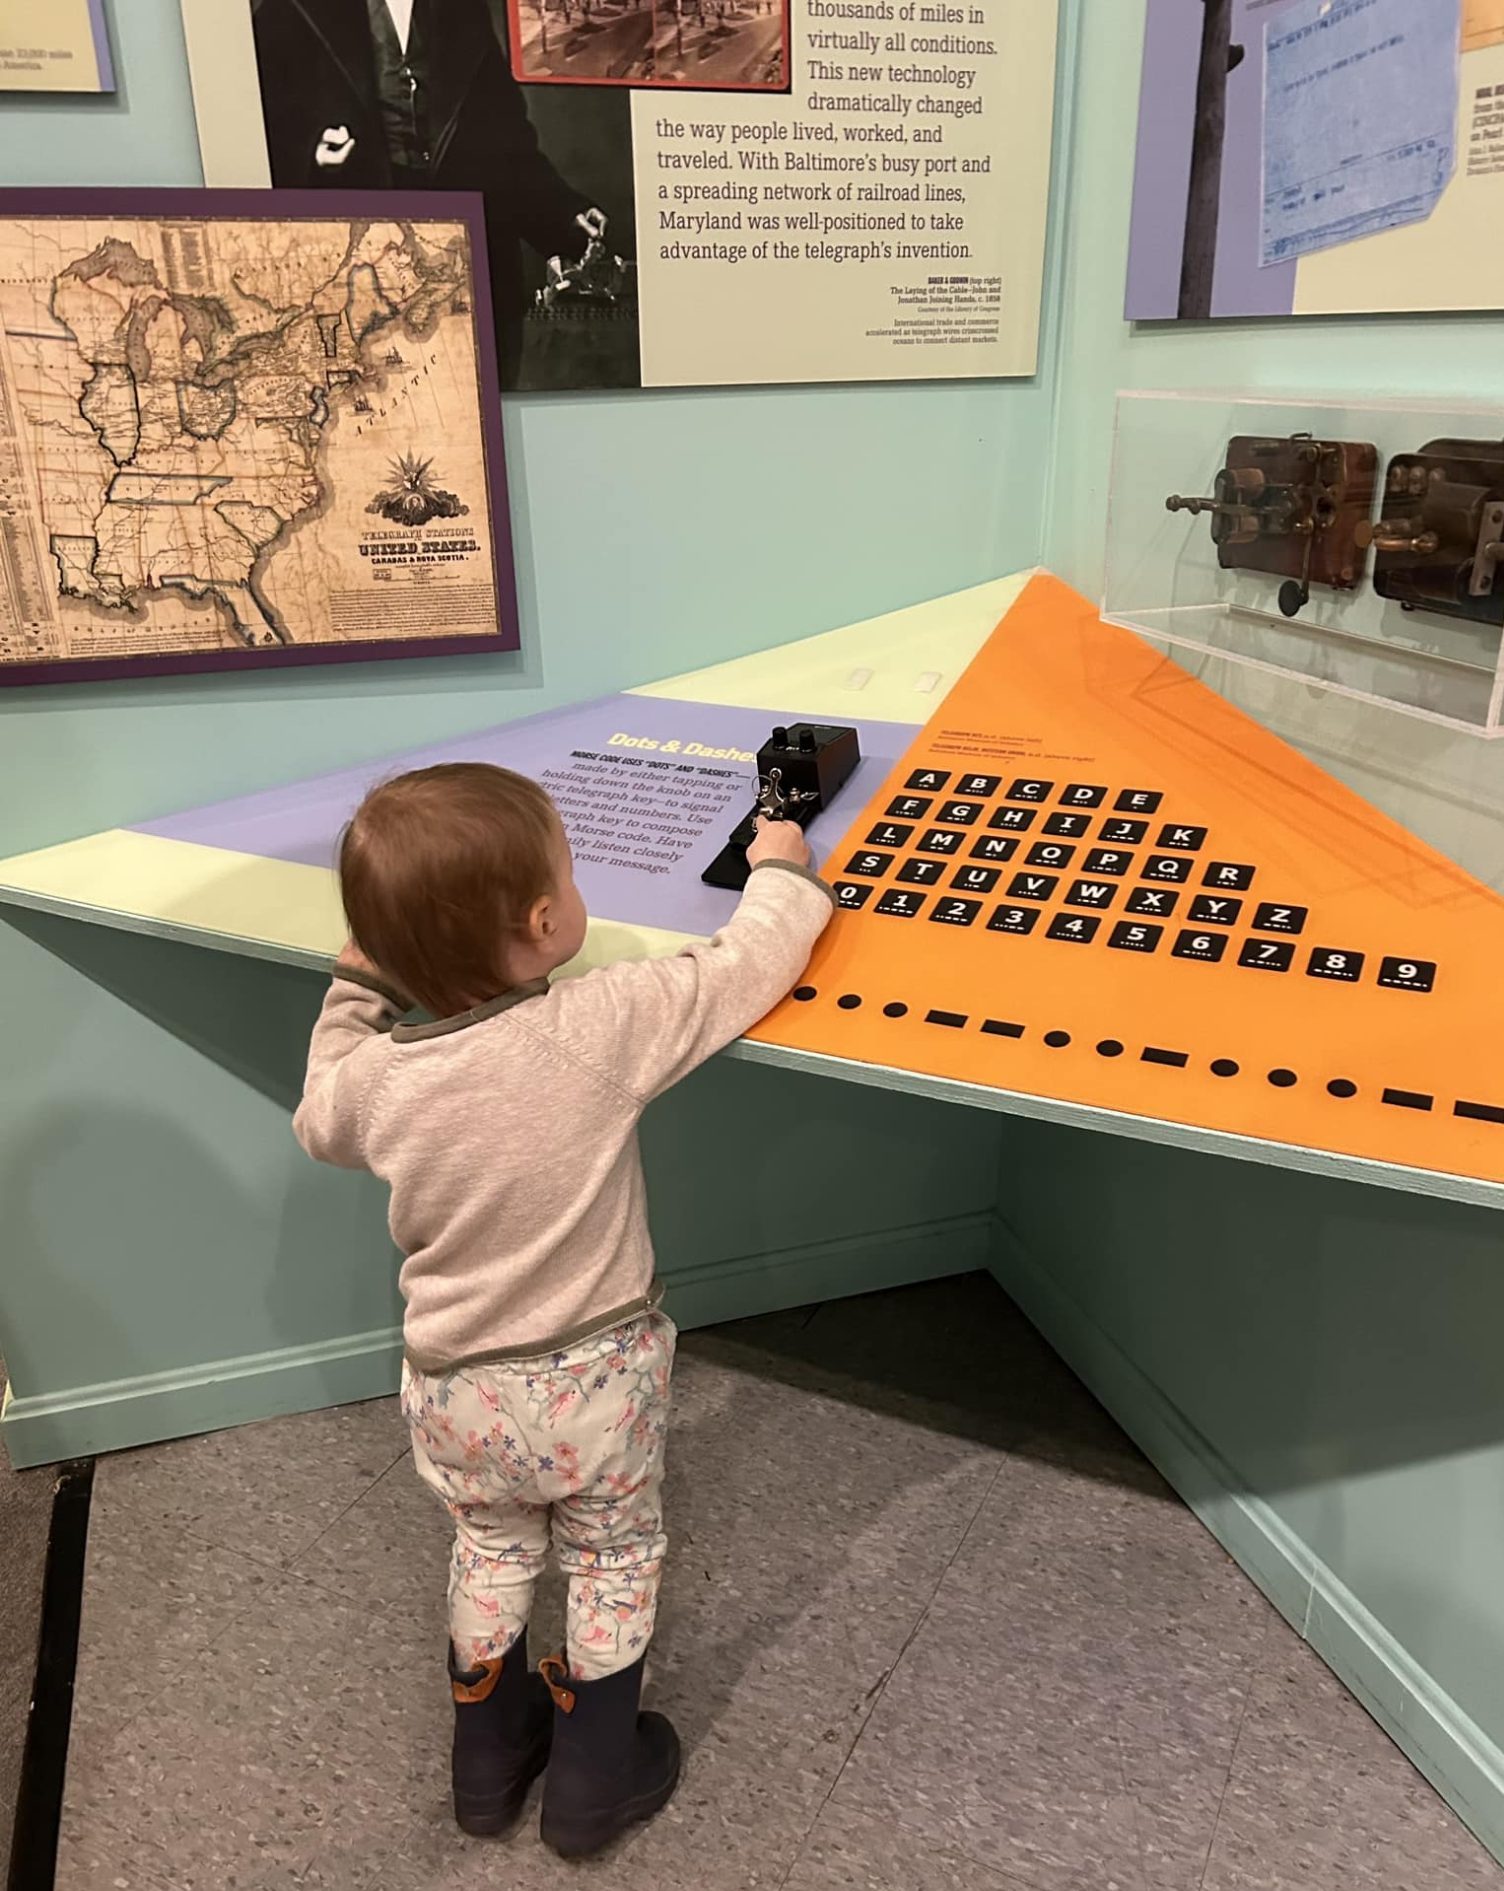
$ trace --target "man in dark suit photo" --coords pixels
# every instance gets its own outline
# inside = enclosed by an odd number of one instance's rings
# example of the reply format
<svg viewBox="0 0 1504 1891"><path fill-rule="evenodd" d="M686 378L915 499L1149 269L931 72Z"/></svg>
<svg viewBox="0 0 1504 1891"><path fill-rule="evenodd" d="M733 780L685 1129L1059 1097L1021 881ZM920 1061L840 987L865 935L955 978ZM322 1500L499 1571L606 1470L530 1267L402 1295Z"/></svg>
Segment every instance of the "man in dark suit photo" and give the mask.
<svg viewBox="0 0 1504 1891"><path fill-rule="evenodd" d="M577 262L607 228L604 212L561 176L543 150L502 46L499 0L253 0L253 20L272 180L276 186L302 188L479 190L483 195L503 387L516 385L527 296L519 245L526 243L555 268Z"/></svg>

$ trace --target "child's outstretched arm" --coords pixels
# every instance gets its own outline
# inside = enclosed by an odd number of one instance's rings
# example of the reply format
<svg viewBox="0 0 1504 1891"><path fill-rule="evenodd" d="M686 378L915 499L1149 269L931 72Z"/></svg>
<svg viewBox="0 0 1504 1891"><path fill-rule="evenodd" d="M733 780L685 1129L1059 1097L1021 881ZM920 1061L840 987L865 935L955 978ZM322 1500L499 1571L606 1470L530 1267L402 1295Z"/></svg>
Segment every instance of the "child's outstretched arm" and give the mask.
<svg viewBox="0 0 1504 1891"><path fill-rule="evenodd" d="M831 889L809 869L809 852L801 830L791 822L763 822L747 853L753 870L735 913L710 941L695 943L671 958L621 964L555 992L564 999L565 1030L575 1053L644 1102L663 1091L748 1030L794 987L835 908Z"/></svg>
<svg viewBox="0 0 1504 1891"><path fill-rule="evenodd" d="M318 1160L349 1168L365 1167L360 1140L364 1093L370 1075L365 1060L354 1056L364 1045L388 1029L410 1007L351 943L341 952L312 1037L303 1097L293 1119L294 1132L307 1153Z"/></svg>

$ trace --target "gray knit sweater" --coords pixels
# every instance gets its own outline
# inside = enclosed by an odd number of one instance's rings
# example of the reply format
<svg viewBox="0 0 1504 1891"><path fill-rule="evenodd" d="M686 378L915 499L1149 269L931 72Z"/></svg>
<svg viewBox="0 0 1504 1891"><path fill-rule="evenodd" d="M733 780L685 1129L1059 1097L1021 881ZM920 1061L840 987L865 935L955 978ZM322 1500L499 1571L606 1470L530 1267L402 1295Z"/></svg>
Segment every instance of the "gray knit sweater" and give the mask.
<svg viewBox="0 0 1504 1891"><path fill-rule="evenodd" d="M668 958L618 964L583 976L521 986L462 1016L426 1025L404 1025L393 997L337 974L315 1027L295 1132L307 1153L324 1162L370 1171L390 1185L390 1228L401 1254L407 1355L421 1371L552 1351L643 1310L656 1296L636 1124L646 1104L757 1022L794 985L833 909L828 887L812 875L773 861L754 871L733 917L713 938Z"/></svg>

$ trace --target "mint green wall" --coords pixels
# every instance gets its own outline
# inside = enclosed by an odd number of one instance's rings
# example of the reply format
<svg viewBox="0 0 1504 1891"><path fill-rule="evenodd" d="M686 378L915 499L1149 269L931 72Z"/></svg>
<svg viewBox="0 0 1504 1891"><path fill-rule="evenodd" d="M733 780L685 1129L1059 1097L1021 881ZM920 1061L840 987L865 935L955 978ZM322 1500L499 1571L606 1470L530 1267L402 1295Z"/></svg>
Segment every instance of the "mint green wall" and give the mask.
<svg viewBox="0 0 1504 1891"><path fill-rule="evenodd" d="M13 1457L31 1463L392 1389L400 1306L382 1189L369 1180L308 1163L287 1128L322 982L294 970L38 915L20 915L2 938L5 966L24 977L5 1006L7 1074L0 1140L5 1355L17 1395L5 1435ZM656 1243L681 1321L704 1320L984 1265L989 1247L998 1131L983 1115L725 1062L698 1073L648 1114L643 1133Z"/></svg>
<svg viewBox="0 0 1504 1891"><path fill-rule="evenodd" d="M1504 1331L1504 1273L1497 1215L1481 1209L1021 1122L1006 1145L999 1203L1005 1234L998 1277L1235 1555L1497 1853L1504 1853L1504 1671L1497 1659L1504 1543L1504 1405L1499 1396L1499 1334Z"/></svg>
<svg viewBox="0 0 1504 1891"><path fill-rule="evenodd" d="M504 403L526 649L518 661L466 659L204 683L196 680L7 693L0 701L0 847L4 852L174 808L745 653L927 598L1033 563L1039 550L1051 389L1046 376L1033 382L522 397ZM200 180L177 0L131 0L111 7L122 89L119 99L0 103L0 179L7 183L183 184Z"/></svg>
<svg viewBox="0 0 1504 1891"><path fill-rule="evenodd" d="M1035 561L1052 387L1044 377L1028 383L527 398L505 404L526 647L520 659L386 665L220 681L182 680L0 694L0 852L13 852L741 654L967 585ZM392 1265L375 1188L310 1167L292 1145L286 1118L319 985L290 971L29 919L0 926L0 1342L16 1393L6 1437L29 1459L383 1389L391 1377ZM999 1133L987 1119L724 1064L657 1107L646 1130L656 1226L683 1313L695 1319L981 1261ZM111 8L123 90L118 99L0 104L0 178L9 183L196 183L198 171L177 0L121 0Z"/></svg>
<svg viewBox="0 0 1504 1891"><path fill-rule="evenodd" d="M1068 177L1061 194L1059 376L1042 561L1094 599L1101 597L1115 393L1124 388L1418 397L1433 395L1504 403L1504 355L1498 314L1406 320L1368 317L1126 325L1122 318L1145 0L1090 4L1076 67ZM1504 850L1498 843L1504 812L1504 740L1490 743L1308 689L1286 687L1224 664L1208 666L1205 679L1479 877L1504 888ZM1089 0L1071 0L1078 14Z"/></svg>
<svg viewBox="0 0 1504 1891"><path fill-rule="evenodd" d="M1368 317L1126 325L1122 318L1145 0L1116 0L1101 6L1090 6L1075 75L1074 132L1065 202L1058 429L1048 505L1046 563L1094 597L1100 589L1114 397L1119 388L1305 391L1315 395L1425 396L1433 393L1482 400L1504 395L1499 315L1406 320Z"/></svg>
<svg viewBox="0 0 1504 1891"><path fill-rule="evenodd" d="M1009 1231L999 1275L1239 1556L1498 1851L1504 1847L1504 1670L1497 1660L1504 1561L1504 1411L1499 1360L1504 1324L1504 1226L1488 1212L1028 1124L1015 1124L1006 1144L999 1206ZM1100 594L1115 391L1127 387L1458 396L1504 402L1501 317L1307 320L1129 328L1121 319L1144 0L1087 0L1066 208L1060 380L1043 561L1092 596ZM1504 743L1491 744L1221 667L1209 679L1446 852L1498 885L1504 865Z"/></svg>

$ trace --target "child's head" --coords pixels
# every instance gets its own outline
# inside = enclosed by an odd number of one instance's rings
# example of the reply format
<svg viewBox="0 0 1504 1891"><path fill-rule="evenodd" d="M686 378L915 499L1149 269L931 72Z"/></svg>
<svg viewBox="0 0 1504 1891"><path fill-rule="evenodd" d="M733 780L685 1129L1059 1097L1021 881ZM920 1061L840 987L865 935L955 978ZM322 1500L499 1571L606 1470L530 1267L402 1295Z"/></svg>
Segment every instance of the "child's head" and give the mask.
<svg viewBox="0 0 1504 1891"><path fill-rule="evenodd" d="M585 939L586 915L560 817L543 788L521 775L483 763L445 764L403 775L378 786L367 796L342 838L339 866L345 914L355 943L399 987L435 1017L460 1013L527 979L545 975L577 954Z"/></svg>

